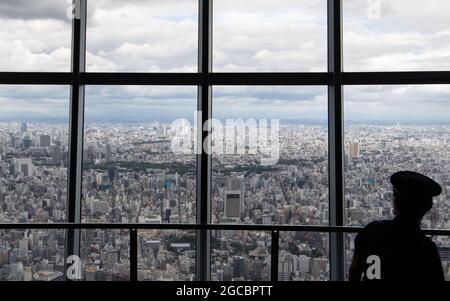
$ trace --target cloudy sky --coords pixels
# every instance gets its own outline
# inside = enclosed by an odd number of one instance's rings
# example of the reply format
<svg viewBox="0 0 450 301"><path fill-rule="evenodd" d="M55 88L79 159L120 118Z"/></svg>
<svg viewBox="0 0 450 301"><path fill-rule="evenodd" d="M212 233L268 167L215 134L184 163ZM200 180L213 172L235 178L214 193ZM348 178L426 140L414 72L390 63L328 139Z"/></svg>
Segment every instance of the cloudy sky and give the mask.
<svg viewBox="0 0 450 301"><path fill-rule="evenodd" d="M214 0L213 46L214 72L296 72L326 72L326 0ZM197 0L88 0L87 70L93 72L197 72L198 16ZM428 0L425 6L421 0L344 0L344 67L346 71L379 71L450 70L450 0ZM70 71L71 22L67 15L69 5L67 0L0 0L0 71ZM213 111L216 117L239 118L325 119L326 111L326 87L216 87L214 91ZM450 114L450 88L446 86L402 86L376 87L345 87L345 115L350 119L388 120L447 119ZM196 87L87 87L86 117L92 119L145 119L191 117L196 104ZM65 87L34 87L0 86L0 119L33 116L37 118L59 118L67 116L69 88Z"/></svg>

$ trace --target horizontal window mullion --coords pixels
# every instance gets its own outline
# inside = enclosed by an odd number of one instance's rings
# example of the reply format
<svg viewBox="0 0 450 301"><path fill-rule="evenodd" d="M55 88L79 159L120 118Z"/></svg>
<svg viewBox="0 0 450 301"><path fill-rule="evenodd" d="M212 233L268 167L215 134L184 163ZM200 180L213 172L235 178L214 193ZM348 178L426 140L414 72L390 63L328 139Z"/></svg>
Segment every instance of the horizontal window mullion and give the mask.
<svg viewBox="0 0 450 301"><path fill-rule="evenodd" d="M346 72L342 73L342 85L396 85L409 84L413 85L428 84L450 84L450 72L444 71L438 71L434 72Z"/></svg>
<svg viewBox="0 0 450 301"><path fill-rule="evenodd" d="M200 85L201 77L199 73L81 73L81 79L85 85Z"/></svg>
<svg viewBox="0 0 450 301"><path fill-rule="evenodd" d="M0 72L0 84L3 85L69 85L72 83L73 73L67 72L56 73L48 72Z"/></svg>
<svg viewBox="0 0 450 301"><path fill-rule="evenodd" d="M272 225L250 224L164 224L132 224L110 223L43 223L39 224L25 223L17 224L10 223L6 224L0 224L0 229L136 229L140 230L151 229L184 230L182 229L193 230L203 229L210 230L235 230L258 231L282 231L315 232L350 233L357 233L363 229L363 227L329 226L288 225ZM450 236L450 230L422 229L423 233L427 235L444 236Z"/></svg>

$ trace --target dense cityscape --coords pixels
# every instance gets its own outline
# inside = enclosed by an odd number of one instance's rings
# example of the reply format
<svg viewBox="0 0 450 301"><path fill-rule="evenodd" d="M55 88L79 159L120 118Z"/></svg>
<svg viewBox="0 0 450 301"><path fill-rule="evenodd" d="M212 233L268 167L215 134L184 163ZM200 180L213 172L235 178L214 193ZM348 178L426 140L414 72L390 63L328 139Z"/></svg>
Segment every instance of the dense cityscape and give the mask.
<svg viewBox="0 0 450 301"><path fill-rule="evenodd" d="M171 151L171 141L176 134L169 123L155 122L148 123L87 123L84 134L82 200L82 222L101 223L196 223L196 156L192 154L179 154ZM280 157L276 165L262 166L259 155L212 155L211 223L328 225L328 137L326 124L290 122L280 124ZM449 157L450 127L446 125L403 125L395 123L347 123L345 129L345 196L347 225L364 225L373 220L392 218L392 195L388 177L397 170L408 169L427 174L442 185L443 193L435 199L435 205L422 224L424 228L449 229L450 174L446 168L450 163ZM41 223L64 222L67 217L68 123L21 122L0 122L0 223ZM64 278L65 230L0 230L0 280L53 280ZM211 232L211 280L270 280L271 233L223 230ZM176 230L143 230L138 232L138 280L195 280L195 232ZM329 279L329 233L280 232L279 280L319 281ZM129 280L129 233L124 230L82 230L81 238L82 280ZM440 251L448 280L450 267L450 240L445 237L433 237ZM354 237L346 236L347 261L351 259Z"/></svg>

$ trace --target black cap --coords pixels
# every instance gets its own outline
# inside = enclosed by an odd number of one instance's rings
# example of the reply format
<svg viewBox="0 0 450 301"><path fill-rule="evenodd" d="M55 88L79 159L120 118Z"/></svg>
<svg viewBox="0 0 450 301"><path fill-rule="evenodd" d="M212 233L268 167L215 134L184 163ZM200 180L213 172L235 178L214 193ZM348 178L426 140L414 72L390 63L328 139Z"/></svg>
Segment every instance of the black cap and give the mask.
<svg viewBox="0 0 450 301"><path fill-rule="evenodd" d="M402 171L396 173L391 176L390 180L393 186L394 192L400 195L401 197L413 200L425 200L439 195L443 191L440 185L430 178L424 175L415 172L407 171Z"/></svg>

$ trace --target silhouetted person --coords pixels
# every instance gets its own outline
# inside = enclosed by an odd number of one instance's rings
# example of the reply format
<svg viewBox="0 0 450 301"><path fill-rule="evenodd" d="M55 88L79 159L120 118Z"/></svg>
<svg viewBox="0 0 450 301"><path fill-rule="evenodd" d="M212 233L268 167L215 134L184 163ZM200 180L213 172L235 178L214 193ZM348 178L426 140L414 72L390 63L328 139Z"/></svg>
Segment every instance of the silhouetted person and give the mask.
<svg viewBox="0 0 450 301"><path fill-rule="evenodd" d="M391 176L391 182L393 186L394 198L394 213L395 217L393 220L375 221L366 226L355 238L355 249L349 277L351 281L371 280L375 279L400 281L405 280L415 281L419 280L428 281L444 281L444 276L441 261L435 244L421 232L420 225L423 217L432 207L433 203L432 198L439 195L443 189L434 181L423 175L414 172L402 171Z"/></svg>

